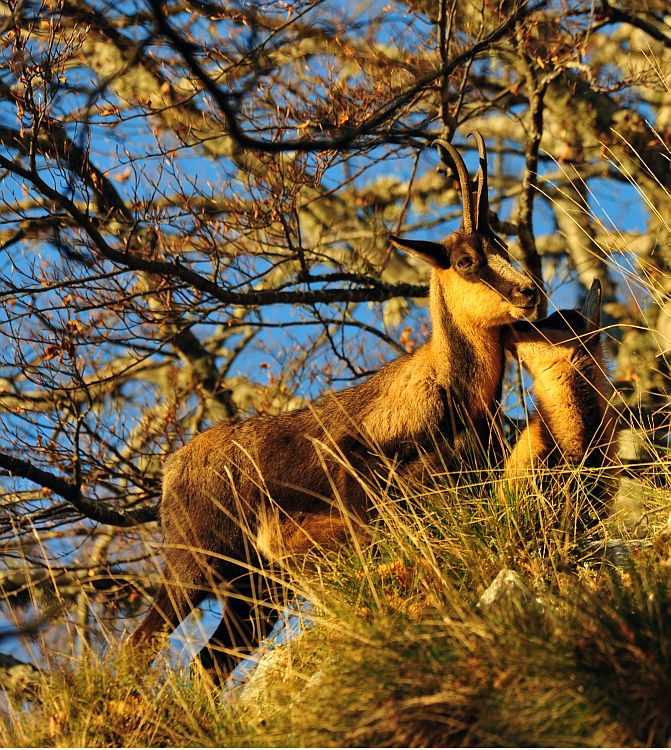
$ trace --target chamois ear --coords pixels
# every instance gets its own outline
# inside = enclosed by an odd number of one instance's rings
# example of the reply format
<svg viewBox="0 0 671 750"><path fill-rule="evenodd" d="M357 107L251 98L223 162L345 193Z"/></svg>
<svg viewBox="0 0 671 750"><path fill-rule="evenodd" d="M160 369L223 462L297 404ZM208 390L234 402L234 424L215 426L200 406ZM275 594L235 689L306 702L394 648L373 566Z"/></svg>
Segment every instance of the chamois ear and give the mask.
<svg viewBox="0 0 671 750"><path fill-rule="evenodd" d="M602 288L599 280L595 278L587 295L582 307L581 312L583 316L587 321L587 329L590 334L600 328L600 319L602 296Z"/></svg>
<svg viewBox="0 0 671 750"><path fill-rule="evenodd" d="M406 240L389 234L389 238L393 245L423 260L435 268L446 269L450 267L450 258L448 252L443 244L428 241L416 240Z"/></svg>

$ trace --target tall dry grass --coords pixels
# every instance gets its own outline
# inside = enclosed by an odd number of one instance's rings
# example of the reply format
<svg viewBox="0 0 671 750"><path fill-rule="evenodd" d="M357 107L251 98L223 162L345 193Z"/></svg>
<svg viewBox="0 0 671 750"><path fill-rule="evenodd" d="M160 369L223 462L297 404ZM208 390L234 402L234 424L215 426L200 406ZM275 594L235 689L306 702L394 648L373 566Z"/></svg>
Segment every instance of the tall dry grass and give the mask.
<svg viewBox="0 0 671 750"><path fill-rule="evenodd" d="M527 492L510 496L498 492L499 477L495 473L462 479L458 486L438 474L429 485L410 485L397 478L382 495L369 488L378 510L370 543L363 549L353 544L329 553L315 551L309 565L276 571L278 580L285 579L313 603L315 624L289 643L276 647L242 688L217 692L196 669L175 670L159 659L152 670L142 669L112 642L103 657L92 650L62 657L59 665L37 678L31 692L6 690L0 739L4 746L277 746L616 745L665 744L671 735L671 593L669 589L669 532L665 524L649 525L646 538L652 545L633 544L613 566L607 542L617 528L616 519L588 532L574 532L563 523L565 494ZM486 607L478 606L479 598L501 569L515 569L523 585ZM671 462L659 469L671 474Z"/></svg>

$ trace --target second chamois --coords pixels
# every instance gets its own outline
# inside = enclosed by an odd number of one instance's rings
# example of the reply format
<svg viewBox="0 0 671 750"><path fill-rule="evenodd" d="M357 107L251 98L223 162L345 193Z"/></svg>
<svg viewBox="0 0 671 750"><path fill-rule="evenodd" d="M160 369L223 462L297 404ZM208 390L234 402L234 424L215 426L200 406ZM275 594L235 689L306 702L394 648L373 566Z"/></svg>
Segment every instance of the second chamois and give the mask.
<svg viewBox="0 0 671 750"><path fill-rule="evenodd" d="M337 393L324 395L305 408L276 416L258 416L239 423L223 423L201 434L165 461L160 515L164 537L164 579L145 618L130 640L132 646L146 645L149 653L160 645L159 635L176 627L205 596L214 591L225 602L223 619L200 657L204 666L220 680L263 637L263 627L254 616L254 577L249 573L262 559L301 554L314 545L331 546L365 524L370 509L361 479L383 471L384 458L401 467L412 463L441 433L451 447L451 461L457 462L470 434L487 443L499 405L504 364L501 327L533 313L539 293L529 277L510 263L505 243L489 229L486 158L483 138L476 134L481 163L474 192L462 157L449 142L438 141L443 159L451 158L458 174L463 204L462 228L439 242L391 238L392 243L431 265L430 304L432 335L422 347L387 364L367 381Z"/></svg>
<svg viewBox="0 0 671 750"><path fill-rule="evenodd" d="M601 284L595 279L581 310L561 310L538 322L521 321L508 327L504 335L505 346L513 352L531 375L538 404L505 463L504 480L509 488L518 489L543 467L565 466L583 474L583 481L572 485L573 494L581 486L587 502L580 512L580 525L590 525L606 514L614 488L616 455L616 413L612 405L614 390L608 379L603 355L600 328ZM583 491L590 485L595 489L590 496Z"/></svg>

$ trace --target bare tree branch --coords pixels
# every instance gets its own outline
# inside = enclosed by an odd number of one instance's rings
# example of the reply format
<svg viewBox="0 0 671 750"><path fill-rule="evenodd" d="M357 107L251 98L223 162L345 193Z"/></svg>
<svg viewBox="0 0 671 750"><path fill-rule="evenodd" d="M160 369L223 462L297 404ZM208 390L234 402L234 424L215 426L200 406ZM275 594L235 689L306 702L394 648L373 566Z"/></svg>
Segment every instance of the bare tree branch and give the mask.
<svg viewBox="0 0 671 750"><path fill-rule="evenodd" d="M14 476L26 479L48 489L66 500L79 512L84 516L100 523L123 527L133 526L155 520L157 516L154 508L141 509L130 511L119 511L111 508L107 508L100 503L84 496L78 486L41 469L22 459L13 457L4 453L0 453L0 466Z"/></svg>
<svg viewBox="0 0 671 750"><path fill-rule="evenodd" d="M395 116L400 110L437 79L447 76L464 63L471 60L507 34L521 19L538 11L547 5L547 0L542 0L532 5L525 1L499 26L484 38L446 64L420 78L416 83L382 106L379 112L353 128L342 128L340 134L328 139L301 138L278 141L263 140L251 137L243 131L238 121L236 109L231 100L231 96L224 93L205 71L196 59L199 49L171 26L164 12L162 0L149 0L160 33L167 38L180 53L192 72L211 95L226 118L229 133L241 147L276 153L290 151L318 151L343 150L350 147L363 135L368 135Z"/></svg>
<svg viewBox="0 0 671 750"><path fill-rule="evenodd" d="M540 81L532 67L533 63L521 52L525 72L529 109L527 119L528 126L525 153L525 169L523 177L517 217L518 227L518 236L522 253L522 264L529 272L541 291L537 312L538 318L543 318L547 313L547 299L544 289L541 259L536 247L533 226L533 207L538 181L538 156L543 130L543 102L548 83L547 79Z"/></svg>

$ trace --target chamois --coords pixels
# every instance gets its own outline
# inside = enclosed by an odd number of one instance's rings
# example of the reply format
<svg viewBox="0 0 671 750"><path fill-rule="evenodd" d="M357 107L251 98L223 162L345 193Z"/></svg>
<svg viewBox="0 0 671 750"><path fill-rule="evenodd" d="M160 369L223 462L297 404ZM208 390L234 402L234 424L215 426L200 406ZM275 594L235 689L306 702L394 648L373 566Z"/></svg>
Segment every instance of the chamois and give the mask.
<svg viewBox="0 0 671 750"><path fill-rule="evenodd" d="M595 278L581 310L561 310L538 322L521 321L507 327L504 333L504 346L514 353L532 376L538 404L505 463L504 478L508 487L519 488L535 466L579 465L599 474L600 494L593 498L594 504L580 522L597 520L608 508L615 476L616 444L616 413L611 405L614 390L606 375L600 332L601 284Z"/></svg>
<svg viewBox="0 0 671 750"><path fill-rule="evenodd" d="M262 626L253 620L253 574L262 559L303 553L313 546L330 546L365 524L368 512L366 492L353 475L373 476L385 457L401 466L412 463L440 432L453 448L455 462L470 430L486 443L501 392L504 357L501 335L502 326L532 314L539 295L530 278L510 264L505 243L491 231L488 221L486 154L481 134L475 133L481 158L475 193L462 158L449 142L437 140L443 159L448 154L457 169L463 204L462 227L439 243L390 237L393 244L433 266L430 284L431 337L422 347L387 364L367 381L337 393L323 395L306 408L275 416L259 416L237 423L222 423L199 435L165 461L161 515L165 544L164 583L159 587L149 612L129 641L134 646L157 640L160 633L176 626L214 588L225 598L224 617L208 644L199 654L202 663L217 679L230 670L262 634Z"/></svg>

